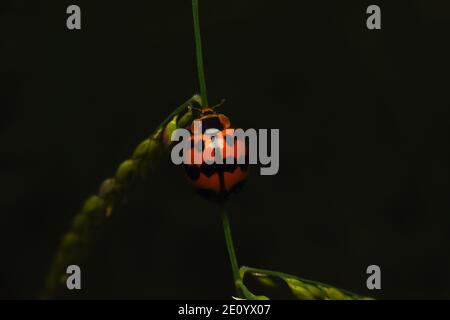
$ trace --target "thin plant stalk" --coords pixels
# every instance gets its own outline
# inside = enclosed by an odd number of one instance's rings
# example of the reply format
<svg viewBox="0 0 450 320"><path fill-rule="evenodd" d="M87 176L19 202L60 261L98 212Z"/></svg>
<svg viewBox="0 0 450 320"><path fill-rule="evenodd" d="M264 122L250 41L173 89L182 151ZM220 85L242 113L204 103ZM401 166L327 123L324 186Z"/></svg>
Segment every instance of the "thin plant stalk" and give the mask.
<svg viewBox="0 0 450 320"><path fill-rule="evenodd" d="M221 215L223 224L223 228L227 247L229 257L232 269L233 276L235 284L241 279L239 272L239 269L233 243L231 232L230 225L227 212L225 208L221 208Z"/></svg>
<svg viewBox="0 0 450 320"><path fill-rule="evenodd" d="M206 107L209 105L208 102L206 84L204 66L203 58L202 45L200 26L199 12L198 5L198 0L192 0L192 4L194 27L195 44L197 65L198 76L200 88L200 94L202 102L202 107Z"/></svg>

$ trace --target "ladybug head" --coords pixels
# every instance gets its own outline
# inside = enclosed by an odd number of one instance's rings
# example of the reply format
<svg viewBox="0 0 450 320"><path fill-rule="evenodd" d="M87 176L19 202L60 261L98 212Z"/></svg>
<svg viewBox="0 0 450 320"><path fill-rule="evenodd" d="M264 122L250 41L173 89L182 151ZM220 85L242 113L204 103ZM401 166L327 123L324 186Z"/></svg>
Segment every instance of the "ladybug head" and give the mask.
<svg viewBox="0 0 450 320"><path fill-rule="evenodd" d="M228 117L223 114L217 113L215 109L223 105L226 100L222 99L221 103L215 106L211 107L205 107L198 110L200 114L197 120L202 121L203 132L208 129L214 128L221 131L230 128L230 121Z"/></svg>
<svg viewBox="0 0 450 320"><path fill-rule="evenodd" d="M216 114L216 112L214 108L215 107L207 107L199 110L200 112L200 117L202 117L208 115Z"/></svg>
<svg viewBox="0 0 450 320"><path fill-rule="evenodd" d="M206 107L199 109L195 109L198 110L200 113L200 117L206 116L209 115L214 115L218 113L214 110L220 107L225 103L225 99L222 99L220 103L214 106L210 107Z"/></svg>

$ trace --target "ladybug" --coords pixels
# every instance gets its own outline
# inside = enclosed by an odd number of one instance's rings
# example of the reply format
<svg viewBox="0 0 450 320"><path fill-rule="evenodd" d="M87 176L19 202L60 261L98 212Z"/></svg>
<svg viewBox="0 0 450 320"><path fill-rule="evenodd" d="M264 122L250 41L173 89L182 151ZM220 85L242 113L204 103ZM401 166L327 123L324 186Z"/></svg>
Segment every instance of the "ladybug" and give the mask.
<svg viewBox="0 0 450 320"><path fill-rule="evenodd" d="M197 109L200 113L190 126L191 138L191 161L196 156L202 159L201 164L197 164L192 161L189 164L185 163L184 166L189 182L198 194L214 202L222 202L227 199L230 195L239 191L243 185L248 175L248 148L244 145L240 147L226 130L231 129L231 124L228 117L215 111L216 106ZM201 139L195 139L195 121L200 121L202 126ZM221 134L214 140L209 136L204 133L209 129L217 129ZM226 159L226 150L234 145L233 159ZM204 150L209 147L212 151L210 158L211 164L205 162L209 156L204 154ZM216 163L212 161L217 158L221 158L223 163ZM242 158L246 159L243 164L238 163L238 159L243 160ZM217 157L215 153L218 149L222 153ZM210 145L214 142L214 146Z"/></svg>

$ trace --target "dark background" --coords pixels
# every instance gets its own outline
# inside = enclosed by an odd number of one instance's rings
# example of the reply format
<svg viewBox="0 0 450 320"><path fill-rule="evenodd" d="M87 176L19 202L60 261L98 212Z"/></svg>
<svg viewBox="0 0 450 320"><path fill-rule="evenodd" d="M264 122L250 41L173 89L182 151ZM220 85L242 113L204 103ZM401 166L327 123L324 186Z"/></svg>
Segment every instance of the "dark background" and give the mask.
<svg viewBox="0 0 450 320"><path fill-rule="evenodd" d="M210 104L228 99L222 110L236 126L247 128L280 128L280 170L277 176L260 176L255 169L245 189L229 203L239 264L277 270L328 283L377 298L450 298L449 225L450 221L449 180L449 37L450 3L446 1L283 1L201 0L200 4ZM116 166L178 105L197 91L191 8L191 1L32 1L0 1L0 298L34 298L40 289L57 245L85 197L95 192L101 181L115 172ZM83 267L83 290L72 295L84 298L229 298L233 292L231 273L217 208L194 194L185 181L183 170L165 161L150 181L139 185L125 207L115 212ZM370 292L366 289L366 267L372 263L382 267L382 291ZM66 7L74 3L82 8L82 31L66 30ZM366 29L367 5L378 4L382 10L382 30L370 31Z"/></svg>

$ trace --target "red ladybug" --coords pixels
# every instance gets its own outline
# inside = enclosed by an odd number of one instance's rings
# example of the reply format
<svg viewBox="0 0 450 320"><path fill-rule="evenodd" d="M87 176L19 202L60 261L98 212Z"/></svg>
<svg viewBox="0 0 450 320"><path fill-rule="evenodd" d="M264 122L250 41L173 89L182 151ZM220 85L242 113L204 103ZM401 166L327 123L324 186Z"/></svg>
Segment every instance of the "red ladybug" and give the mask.
<svg viewBox="0 0 450 320"><path fill-rule="evenodd" d="M202 135L200 139L191 138L191 156L193 161L195 154L202 159L201 164L195 164L191 161L192 164L184 164L185 170L189 181L198 194L210 200L218 202L222 202L231 194L239 191L246 179L248 172L247 148L241 146L234 140L233 164L226 164L226 153L227 147L230 148L231 140L226 138L226 129L231 129L231 124L229 118L223 114L217 113L213 108L207 107L200 110L200 115L196 120L201 121L202 127ZM214 163L208 164L203 152L205 148L212 147L207 145L212 143L210 137L204 134L207 129L218 129L222 134L221 141L214 141L215 145L219 147L211 151L221 150L222 164ZM244 157L245 164L238 164L238 159ZM192 136L194 133L194 121L190 129ZM212 152L212 161L215 157L215 152Z"/></svg>

